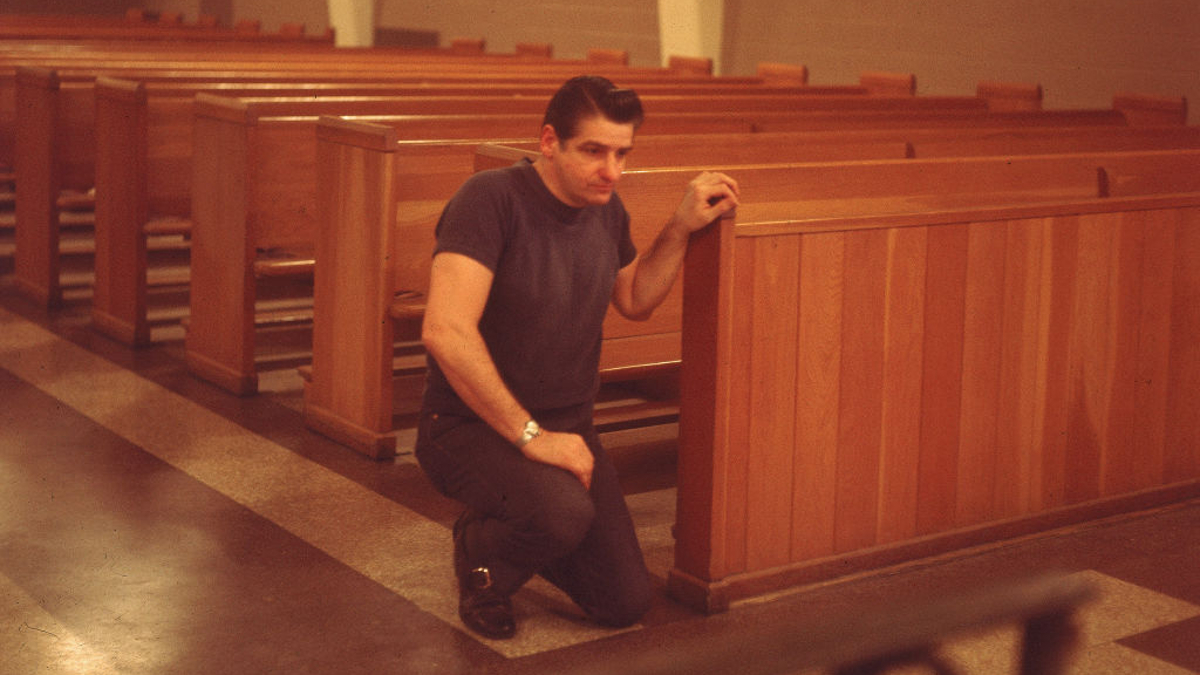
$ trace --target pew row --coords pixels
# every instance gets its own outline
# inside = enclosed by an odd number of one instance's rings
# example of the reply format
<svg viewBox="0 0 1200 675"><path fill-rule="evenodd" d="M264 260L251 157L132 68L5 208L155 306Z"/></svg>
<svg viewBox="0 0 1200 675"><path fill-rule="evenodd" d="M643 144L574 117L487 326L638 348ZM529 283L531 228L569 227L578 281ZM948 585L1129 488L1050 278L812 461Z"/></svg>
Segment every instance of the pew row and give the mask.
<svg viewBox="0 0 1200 675"><path fill-rule="evenodd" d="M23 113L18 119L21 155L17 162L17 202L25 201L17 222L29 224L17 242L18 259L26 258L16 269L20 287L39 302L53 306L62 299L56 273L56 247L55 216L68 206L60 198L48 199L43 191L68 192L74 208L87 208L91 202L95 146L93 110L103 102L94 100L93 87L87 82L65 89L56 81L53 72L24 69L18 74L18 97ZM405 96L402 101L382 96L323 96L304 100L311 106L327 105L326 111L346 113L411 112L444 113L465 109L480 112L541 112L550 94L548 79L543 95L516 94L518 87L476 103L477 93L472 96L434 96L429 94ZM749 110L788 110L792 96L836 92L841 95L822 96L822 107L837 108L856 105L864 97L844 93L855 89L792 89L785 93L730 93L741 88L733 84L734 89L721 88L705 91L706 87L692 87L689 94L663 94L653 102L662 110L695 108L694 95L718 96L726 108L744 106ZM904 103L904 107L945 106L978 107L974 98L964 97L941 101L931 99ZM260 101L261 115L273 105L287 106L286 96ZM886 99L879 98L862 104L867 107L890 107ZM30 176L24 187L18 177L21 173ZM676 91L673 87L658 84L663 92ZM25 113L35 110L45 113L37 118ZM24 201L21 192L30 194Z"/></svg>
<svg viewBox="0 0 1200 675"><path fill-rule="evenodd" d="M760 78L733 76L685 77L667 68L633 68L591 63L584 60L541 60L523 56L517 69L511 57L463 57L383 48L367 50L335 50L236 49L222 45L189 46L157 44L151 48L133 44L64 44L48 50L42 44L33 49L23 43L0 44L0 166L12 167L18 70L29 69L51 72L54 89L60 84L85 85L101 76L147 79L244 82L253 81L309 81L319 77L361 82L472 83L480 81L518 83L555 80L559 82L580 72L592 72L619 79L631 85L685 80L693 84L761 84ZM863 87L846 87L846 94ZM65 110L70 104L65 102L58 107Z"/></svg>
<svg viewBox="0 0 1200 675"><path fill-rule="evenodd" d="M669 594L704 611L722 611L734 600L1102 517L1200 496L1200 426L1194 413L1200 396L1200 193L884 214L868 202L849 215L809 218L806 204L739 208L738 222L722 222L693 239L685 269L676 545Z"/></svg>
<svg viewBox="0 0 1200 675"><path fill-rule="evenodd" d="M494 84L360 84L329 82L293 83L251 83L147 82L101 77L94 84L96 140L96 268L92 307L93 324L102 332L128 345L145 345L151 342L148 291L149 243L154 235L181 235L190 231L192 141L195 97L199 92L227 97L282 96L346 97L372 94L405 95L424 109L436 110L434 97L456 96L547 99L562 83ZM845 94L855 89L847 87L770 87L737 83L728 85L672 83L653 83L639 87L649 94L692 95L744 95L763 96ZM182 275L170 274L162 280L174 286ZM73 91L83 99L93 88ZM257 114L282 111L259 107Z"/></svg>
<svg viewBox="0 0 1200 675"><path fill-rule="evenodd" d="M1114 151L1187 149L1200 147L1200 126L1124 126L1112 125L1085 127L982 128L930 128L736 134L717 133L691 136L638 134L633 152L629 155L627 167L714 164L718 163L751 164L768 159L781 163L801 161L796 157L813 153L804 146L823 146L830 154L825 158L835 160L833 146L840 146L848 153L845 160L865 146L894 143L907 144L906 155L917 158L1047 154ZM537 151L539 144L536 140L525 139L517 142L488 144L484 151L500 160L516 161L519 157Z"/></svg>
<svg viewBox="0 0 1200 675"><path fill-rule="evenodd" d="M433 226L444 199L405 202L402 160L388 130L328 121L319 128L321 152L330 154L319 164L329 175L319 238L314 313L313 363L304 398L307 425L372 456L386 456L395 449L391 425L392 362L388 346L395 340L395 327L387 318L409 321L419 318L421 294L427 278ZM1058 157L971 158L963 160L889 160L844 163L853 168L837 183L826 181L823 171L834 164L795 165L784 167L730 167L748 195L761 185L803 193L812 212L837 213L850 198L863 197L880 208L903 209L1065 198L1094 198L1099 194L1097 167L1151 161L1156 153L1109 153ZM635 220L656 230L696 169L633 170L625 175L620 193ZM652 321L636 325L611 315L605 339L678 332L678 300L672 296ZM344 302L351 288L367 289L363 302ZM648 362L663 362L660 354L646 357ZM364 298L361 290L351 297Z"/></svg>
<svg viewBox="0 0 1200 675"><path fill-rule="evenodd" d="M194 221L191 298L187 345L190 364L197 375L235 393L254 393L258 384L254 366L253 307L255 252L288 251L290 256L310 256L316 188L315 149L310 140L315 118L261 118L247 112L247 102L197 96L197 136L215 139L197 144L192 216ZM838 124L866 125L877 119L875 110L863 113L756 113L751 120L743 112L715 112L703 113L663 113L649 118L643 128L646 133L697 133L715 131L751 131L757 120L811 117L814 125L836 128ZM542 116L529 114L524 116L455 115L394 118L388 124L404 126L404 138L528 137L536 132ZM947 116L963 119L965 124L981 124L993 114L974 109L966 111L927 111L943 125ZM426 125L436 125L444 135L430 137ZM195 256L202 245L214 253L208 258ZM914 125L926 118L919 115L908 119ZM200 152L212 155L202 161ZM245 253L230 257L228 251Z"/></svg>
<svg viewBox="0 0 1200 675"><path fill-rule="evenodd" d="M349 143L351 152L358 152L357 144L376 142L380 151L365 171L388 170L388 188L398 194L396 204L362 202L357 196L333 197L331 180L319 174L319 183L331 186L319 195L321 226L315 256L322 261L315 280L313 349L327 356L319 367L315 357L312 369L301 369L306 376L305 423L374 457L385 458L394 455L392 392L392 343L417 338L434 224L444 204L475 169L472 157L479 140L415 142L397 142L395 129L328 119L319 127L319 152L341 152L340 143ZM664 375L672 378L678 362L678 330L662 328L678 323L676 293L650 322L629 322L610 312L601 362L601 378L606 381L626 381ZM384 325L372 328L366 339L380 339L380 355L361 356L359 346L342 342L342 328L350 328L344 317L318 316L317 304L340 313L360 311L362 303L334 301L348 291L342 280L353 284L368 280L367 274L351 278L341 273L344 265L375 264L390 257L393 268L375 271L402 280L384 285L386 297L375 319ZM868 147L812 146L806 149L809 159L822 155L904 156L906 145L891 143ZM647 248L683 193L660 195L661 218L635 220L633 236L640 248ZM359 228L362 235L373 238L395 230L395 255L384 254L393 244L367 243L357 235L344 239L337 229L365 217L387 219L390 224L371 229ZM360 400L345 402L344 396L357 396L342 378L342 357L366 360L367 374L361 364L343 364L351 378L374 377L379 389ZM370 427L347 429L341 408L370 406L377 417ZM656 421L671 421L677 409L673 401L647 405ZM348 185L356 178L344 177L323 154L317 171L337 171L338 185L356 191L364 186ZM415 364L407 357L400 360L407 375L423 372L423 359ZM373 291L353 295L373 307L378 300ZM322 322L335 327L335 336L316 328ZM371 256L375 261L352 260L348 256ZM337 406L328 412L323 393ZM368 215L357 210L361 205L372 209ZM337 380L336 391L329 390L330 380ZM598 414L611 417L614 411L605 409ZM375 181L377 177L362 175L362 180ZM644 419L646 409L634 411ZM366 188L382 187L373 181Z"/></svg>
<svg viewBox="0 0 1200 675"><path fill-rule="evenodd" d="M309 44L332 50L334 44L333 33L329 31L316 35L307 34L301 24L285 23L278 33L261 33L257 20L236 26L218 26L211 18L191 24L184 23L179 13L164 13L156 20L131 20L96 16L72 17L61 15L0 15L0 40L42 43L60 41L118 41L149 44L189 42L221 43L278 43L293 46ZM293 26L302 26L297 30Z"/></svg>

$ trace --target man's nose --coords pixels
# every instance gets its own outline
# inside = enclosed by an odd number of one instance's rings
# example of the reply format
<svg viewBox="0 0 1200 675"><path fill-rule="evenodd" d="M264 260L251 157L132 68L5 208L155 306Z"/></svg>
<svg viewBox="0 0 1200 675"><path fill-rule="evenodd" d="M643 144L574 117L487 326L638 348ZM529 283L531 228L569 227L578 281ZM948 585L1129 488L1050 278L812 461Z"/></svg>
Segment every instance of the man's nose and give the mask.
<svg viewBox="0 0 1200 675"><path fill-rule="evenodd" d="M606 158L603 168L604 176L610 180L616 180L621 175L623 167L622 162L615 154L609 154Z"/></svg>

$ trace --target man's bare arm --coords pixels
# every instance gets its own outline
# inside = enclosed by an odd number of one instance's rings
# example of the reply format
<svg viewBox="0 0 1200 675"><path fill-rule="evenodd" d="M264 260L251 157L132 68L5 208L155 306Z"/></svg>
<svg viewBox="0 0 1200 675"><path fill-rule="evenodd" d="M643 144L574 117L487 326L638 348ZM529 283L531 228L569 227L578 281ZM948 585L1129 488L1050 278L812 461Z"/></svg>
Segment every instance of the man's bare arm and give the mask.
<svg viewBox="0 0 1200 675"><path fill-rule="evenodd" d="M619 272L613 295L613 304L624 317L643 321L662 303L679 275L690 235L737 207L738 189L736 181L724 174L705 172L692 180L672 219L665 225L649 249Z"/></svg>
<svg viewBox="0 0 1200 675"><path fill-rule="evenodd" d="M453 253L439 253L433 260L429 294L422 330L422 341L458 395L485 422L505 438L514 440L519 437L531 415L505 385L481 335L478 326L493 280L492 271L470 257ZM562 434L547 431L522 448L522 452L531 459L560 467L576 475L586 487L590 486L592 457L581 437L573 434Z"/></svg>

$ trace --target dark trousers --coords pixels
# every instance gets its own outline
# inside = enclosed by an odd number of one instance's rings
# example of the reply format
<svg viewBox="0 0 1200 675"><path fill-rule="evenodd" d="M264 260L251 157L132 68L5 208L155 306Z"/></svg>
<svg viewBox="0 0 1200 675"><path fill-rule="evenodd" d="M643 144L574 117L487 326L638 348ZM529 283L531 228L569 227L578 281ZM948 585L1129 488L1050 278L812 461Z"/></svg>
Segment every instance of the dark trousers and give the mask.
<svg viewBox="0 0 1200 675"><path fill-rule="evenodd" d="M591 405L561 410L539 412L535 417L545 429L581 434L596 459L591 488L587 492L576 477L563 469L527 459L515 446L478 419L444 415L427 411L421 417L415 454L424 472L440 492L466 505L468 512L465 539L471 566L488 566L497 590L510 595L537 573L568 594L594 620L605 625L626 626L639 620L651 604L652 590L650 579L615 470L593 427Z"/></svg>

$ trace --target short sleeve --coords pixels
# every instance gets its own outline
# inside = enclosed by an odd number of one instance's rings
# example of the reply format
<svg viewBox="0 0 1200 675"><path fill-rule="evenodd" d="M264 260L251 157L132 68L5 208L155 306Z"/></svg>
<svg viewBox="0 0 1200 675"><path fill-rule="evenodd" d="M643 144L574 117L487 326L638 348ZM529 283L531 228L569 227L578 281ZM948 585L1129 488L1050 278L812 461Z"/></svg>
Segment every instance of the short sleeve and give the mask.
<svg viewBox="0 0 1200 675"><path fill-rule="evenodd" d="M506 240L505 225L511 219L505 216L510 209L508 200L502 186L498 185L502 178L498 173L484 172L472 176L447 203L437 225L435 254L443 252L452 252L468 256L495 272L503 252Z"/></svg>

